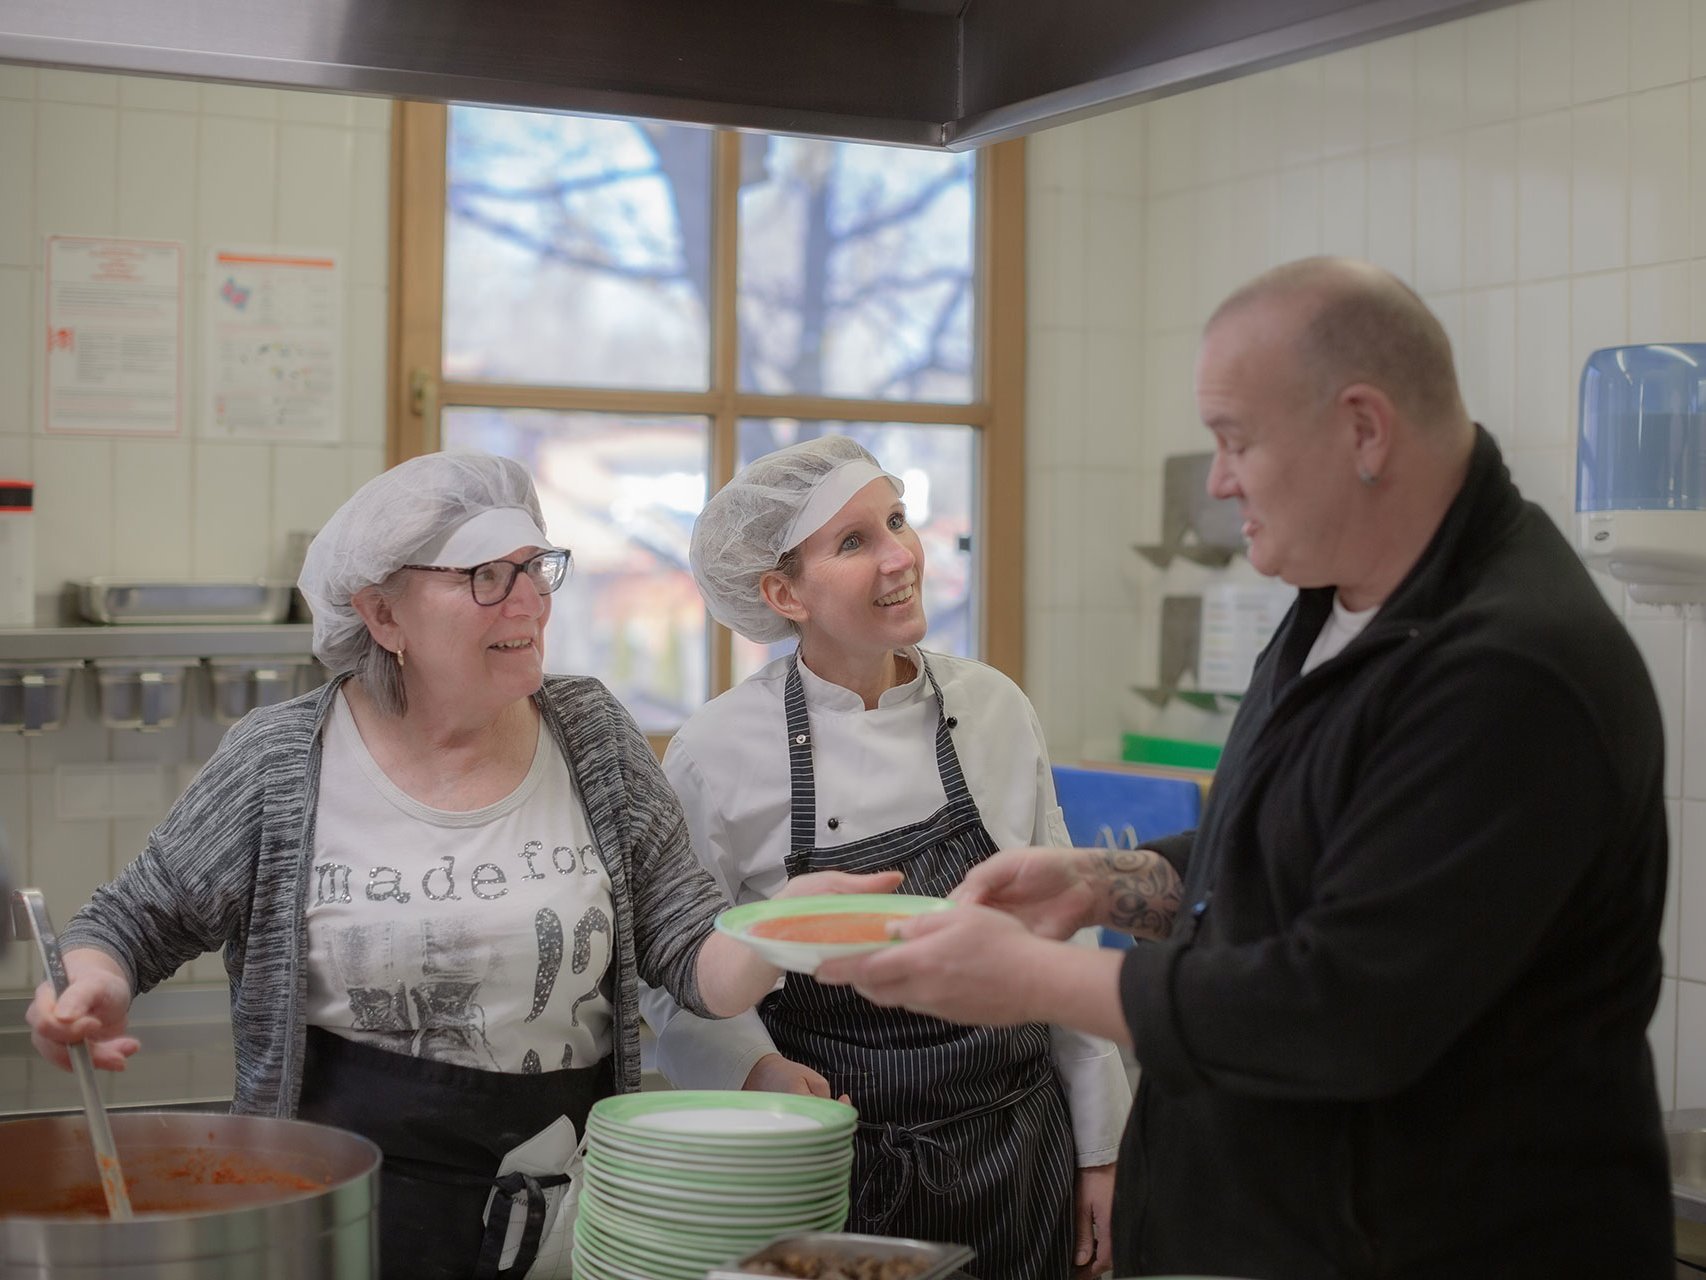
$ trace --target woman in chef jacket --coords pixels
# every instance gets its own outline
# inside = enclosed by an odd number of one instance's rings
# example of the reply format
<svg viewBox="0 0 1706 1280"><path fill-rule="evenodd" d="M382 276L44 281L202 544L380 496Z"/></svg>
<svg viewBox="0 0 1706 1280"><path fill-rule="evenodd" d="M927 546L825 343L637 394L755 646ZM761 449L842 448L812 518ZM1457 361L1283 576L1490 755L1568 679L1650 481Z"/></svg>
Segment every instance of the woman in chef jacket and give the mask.
<svg viewBox="0 0 1706 1280"><path fill-rule="evenodd" d="M853 440L834 435L797 444L752 462L710 500L693 529L691 564L712 616L757 643L798 636L798 647L701 709L674 737L664 760L702 863L738 903L773 897L794 878L815 871L903 871L902 893L945 895L971 867L1002 846L1067 843L1037 715L1014 682L982 663L919 649L926 630L923 553L902 501L903 485ZM753 1013L714 1023L679 1009L661 992L647 993L644 1009L659 1035L659 1066L680 1087L740 1087L849 1096L860 1112L849 1231L968 1242L983 1280L1052 1280L1104 1270L1115 1153L1130 1097L1118 1051L1107 1042L1039 1024L1004 1029L955 1027L936 1019L874 1006L851 990L790 973Z"/></svg>

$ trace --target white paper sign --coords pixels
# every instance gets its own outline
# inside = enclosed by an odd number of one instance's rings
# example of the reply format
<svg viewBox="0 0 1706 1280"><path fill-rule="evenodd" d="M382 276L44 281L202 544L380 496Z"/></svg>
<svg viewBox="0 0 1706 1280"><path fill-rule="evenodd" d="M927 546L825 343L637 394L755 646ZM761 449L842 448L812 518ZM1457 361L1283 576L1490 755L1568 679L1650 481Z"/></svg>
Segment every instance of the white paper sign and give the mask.
<svg viewBox="0 0 1706 1280"><path fill-rule="evenodd" d="M182 414L183 322L183 246L175 243L65 236L47 237L45 419L46 431L175 436L180 431Z"/></svg>
<svg viewBox="0 0 1706 1280"><path fill-rule="evenodd" d="M1244 584L1214 583L1203 589L1199 656L1197 671L1199 689L1206 691L1240 694L1246 690L1256 661L1297 596L1294 589L1277 583Z"/></svg>
<svg viewBox="0 0 1706 1280"><path fill-rule="evenodd" d="M341 397L343 278L336 254L304 251L216 249L210 254L207 280L206 391L206 434L226 437L336 441L342 438Z"/></svg>

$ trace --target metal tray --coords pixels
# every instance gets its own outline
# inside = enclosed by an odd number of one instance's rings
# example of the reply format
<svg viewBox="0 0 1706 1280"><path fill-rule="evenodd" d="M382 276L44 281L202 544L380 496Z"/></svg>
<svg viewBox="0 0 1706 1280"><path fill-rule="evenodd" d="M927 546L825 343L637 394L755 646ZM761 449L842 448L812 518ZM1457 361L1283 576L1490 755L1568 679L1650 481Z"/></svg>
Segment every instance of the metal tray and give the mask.
<svg viewBox="0 0 1706 1280"><path fill-rule="evenodd" d="M291 605L291 583L264 579L188 582L99 577L77 585L80 609L84 619L99 623L170 625L279 623L285 619Z"/></svg>
<svg viewBox="0 0 1706 1280"><path fill-rule="evenodd" d="M857 1257L915 1260L926 1265L912 1280L945 1280L974 1259L973 1250L962 1245L861 1234L832 1232L808 1232L782 1236L728 1266L707 1272L705 1280L744 1280L756 1273L743 1269L753 1264L778 1260L788 1251L809 1253L830 1259L851 1259Z"/></svg>

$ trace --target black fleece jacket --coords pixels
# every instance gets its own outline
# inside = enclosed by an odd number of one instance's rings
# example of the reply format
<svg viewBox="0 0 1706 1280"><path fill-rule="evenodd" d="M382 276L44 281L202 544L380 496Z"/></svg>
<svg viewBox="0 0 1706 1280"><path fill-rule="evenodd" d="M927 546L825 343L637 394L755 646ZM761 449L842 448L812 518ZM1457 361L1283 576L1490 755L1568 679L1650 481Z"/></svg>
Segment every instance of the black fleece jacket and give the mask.
<svg viewBox="0 0 1706 1280"><path fill-rule="evenodd" d="M1306 676L1298 671L1331 608L1332 588L1305 590L1257 665L1197 832L1156 843L1183 876L1184 903L1171 940L1130 950L1121 973L1121 998L1144 1076L1122 1147L1113 1227L1117 1276L1191 1271L1274 1280L1344 1277L1655 1280L1672 1274L1669 1174L1646 1030L1660 990L1659 934L1667 858L1660 712L1640 655L1556 527L1516 491L1492 438L1479 428L1466 481L1422 558L1357 639Z"/></svg>

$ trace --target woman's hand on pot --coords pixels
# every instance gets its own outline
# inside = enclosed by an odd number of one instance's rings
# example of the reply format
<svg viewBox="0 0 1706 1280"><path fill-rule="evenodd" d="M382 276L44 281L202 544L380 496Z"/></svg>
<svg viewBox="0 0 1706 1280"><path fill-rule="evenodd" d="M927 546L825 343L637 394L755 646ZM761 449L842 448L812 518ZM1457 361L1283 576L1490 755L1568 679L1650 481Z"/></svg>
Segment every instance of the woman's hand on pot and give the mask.
<svg viewBox="0 0 1706 1280"><path fill-rule="evenodd" d="M51 982L42 982L26 1014L33 1046L43 1058L64 1070L70 1070L69 1045L86 1041L95 1067L117 1071L124 1069L126 1059L140 1048L138 1040L125 1034L132 996L128 980L116 962L102 952L80 947L64 954L69 980L65 993L56 999Z"/></svg>

